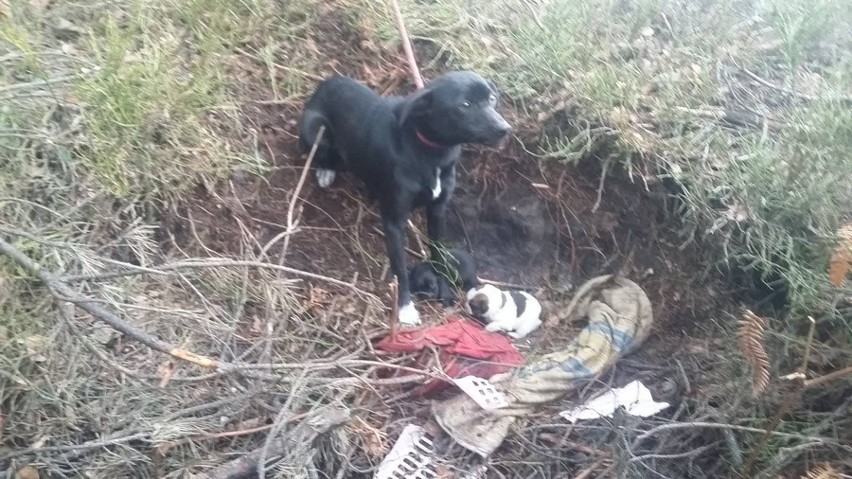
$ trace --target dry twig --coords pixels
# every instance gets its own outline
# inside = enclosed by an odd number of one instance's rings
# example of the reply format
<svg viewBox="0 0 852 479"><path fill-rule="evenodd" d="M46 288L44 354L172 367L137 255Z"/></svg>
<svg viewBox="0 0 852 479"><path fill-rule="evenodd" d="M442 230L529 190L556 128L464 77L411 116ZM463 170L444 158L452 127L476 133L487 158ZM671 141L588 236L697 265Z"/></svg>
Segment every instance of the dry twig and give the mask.
<svg viewBox="0 0 852 479"><path fill-rule="evenodd" d="M253 472L257 471L260 459L266 453L269 457L286 455L293 456L295 451L307 451L316 438L328 432L344 423L350 419L351 413L349 409L332 406L328 406L318 410L308 418L297 425L292 432L283 437L277 438L271 441L268 447L257 449L245 456L225 464L210 473L209 476L218 479L250 477Z"/></svg>
<svg viewBox="0 0 852 479"><path fill-rule="evenodd" d="M21 267L41 280L47 285L50 292L59 300L73 303L97 319L107 324L118 331L138 341L155 350L165 353L178 359L191 362L205 368L216 368L220 365L218 361L173 346L152 336L138 328L120 319L117 315L89 299L81 296L69 287L53 274L43 269L34 261L4 240L0 238L0 253L4 254L14 261Z"/></svg>
<svg viewBox="0 0 852 479"><path fill-rule="evenodd" d="M607 159L603 164L599 184L597 191L597 195L596 200L591 210L592 214L596 213L601 204L605 181L607 174L611 161L611 159Z"/></svg>
<svg viewBox="0 0 852 479"><path fill-rule="evenodd" d="M425 85L419 70L416 60L398 2L397 0L391 0L391 3L400 37L412 77L417 89L422 89ZM426 258L426 250L422 241L420 232L410 219L407 224L409 228L413 231L418 248L422 256Z"/></svg>
<svg viewBox="0 0 852 479"><path fill-rule="evenodd" d="M399 326L399 311L398 302L396 299L398 296L398 279L394 276L393 280L390 285L391 296L392 300L391 307L391 313L389 319L389 325L390 335L392 338L396 336Z"/></svg>
<svg viewBox="0 0 852 479"><path fill-rule="evenodd" d="M265 253L266 250L279 236L284 235L284 244L282 248L281 257L278 264L282 266L289 246L289 241L292 234L296 229L299 220L294 218L295 209L298 198L319 145L325 133L325 125L320 125L316 138L307 158L303 169L296 186L290 199L287 215L287 229L271 240L264 249L261 256Z"/></svg>
<svg viewBox="0 0 852 479"><path fill-rule="evenodd" d="M802 479L839 479L842 477L839 472L835 469L828 463L825 463L812 467L806 474Z"/></svg>
<svg viewBox="0 0 852 479"><path fill-rule="evenodd" d="M819 99L818 97L804 94L799 92L796 92L772 83L766 80L747 69L742 69L746 74L754 80L762 85L788 95L803 99L809 101L815 101ZM848 96L839 96L830 100L843 102L848 104L852 103L852 97Z"/></svg>
<svg viewBox="0 0 852 479"><path fill-rule="evenodd" d="M848 375L852 375L852 366L847 367L813 379L807 380L804 383L804 387L808 389L812 388L839 378Z"/></svg>
<svg viewBox="0 0 852 479"><path fill-rule="evenodd" d="M411 44L398 2L397 0L390 0L396 21L403 47L405 53L412 77L417 88L420 89L424 87L424 82L420 74L413 51Z"/></svg>
<svg viewBox="0 0 852 479"><path fill-rule="evenodd" d="M319 274L288 267L275 264L256 261L236 260L216 257L212 258L193 258L146 269L147 270L137 270L81 275L74 275L61 278L62 281L69 282L87 280L100 280L119 277L155 273L159 274L176 272L183 269L249 267L261 268L277 270L304 277L319 280L347 288L363 296L377 300L376 296L355 286L351 283Z"/></svg>
<svg viewBox="0 0 852 479"><path fill-rule="evenodd" d="M631 449L634 449L643 441L663 431L677 429L705 428L716 429L728 429L732 430L756 433L767 433L766 429L729 424L695 421L693 422L683 422L660 425L638 436L631 444ZM771 430L770 435L782 438L811 441L817 440L823 443L832 444L840 444L837 440L827 437L816 437L803 434L785 433Z"/></svg>
<svg viewBox="0 0 852 479"><path fill-rule="evenodd" d="M743 470L743 477L752 477L751 473L759 455L765 448L770 436L778 426L785 415L791 411L798 398L800 398L805 387L804 380L809 360L815 327L815 320L809 316L810 325L805 352L802 363L798 370L798 374L796 377L796 383L793 388L787 395L766 427L764 432L757 445L752 451ZM746 312L754 315L750 311Z"/></svg>

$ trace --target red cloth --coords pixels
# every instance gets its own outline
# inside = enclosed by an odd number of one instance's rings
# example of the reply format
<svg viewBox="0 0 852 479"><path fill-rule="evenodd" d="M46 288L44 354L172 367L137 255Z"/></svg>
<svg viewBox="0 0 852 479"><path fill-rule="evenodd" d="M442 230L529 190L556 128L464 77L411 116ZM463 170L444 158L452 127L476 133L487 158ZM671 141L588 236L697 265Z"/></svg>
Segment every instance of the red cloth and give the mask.
<svg viewBox="0 0 852 479"><path fill-rule="evenodd" d="M390 335L383 338L374 346L378 349L389 352L408 352L419 351L430 346L435 346L440 350L439 358L446 374L454 379L469 375L487 379L492 376L509 370L524 363L524 359L507 337L501 334L485 331L480 324L454 315L447 323L436 326L398 331L394 337ZM433 394L449 386L448 382L437 380L430 380L418 391L425 396Z"/></svg>

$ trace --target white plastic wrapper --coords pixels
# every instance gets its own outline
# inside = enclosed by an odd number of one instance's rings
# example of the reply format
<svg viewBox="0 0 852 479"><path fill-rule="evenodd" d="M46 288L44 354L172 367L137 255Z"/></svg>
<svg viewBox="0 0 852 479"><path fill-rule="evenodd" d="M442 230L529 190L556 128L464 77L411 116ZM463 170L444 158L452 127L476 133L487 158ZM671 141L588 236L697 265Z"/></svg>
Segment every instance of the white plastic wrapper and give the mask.
<svg viewBox="0 0 852 479"><path fill-rule="evenodd" d="M634 416L647 417L656 414L670 406L667 402L654 402L651 393L640 381L636 380L621 388L613 389L579 407L561 412L560 416L573 423L579 420L586 420L604 417L611 417L617 408L623 407L626 413Z"/></svg>

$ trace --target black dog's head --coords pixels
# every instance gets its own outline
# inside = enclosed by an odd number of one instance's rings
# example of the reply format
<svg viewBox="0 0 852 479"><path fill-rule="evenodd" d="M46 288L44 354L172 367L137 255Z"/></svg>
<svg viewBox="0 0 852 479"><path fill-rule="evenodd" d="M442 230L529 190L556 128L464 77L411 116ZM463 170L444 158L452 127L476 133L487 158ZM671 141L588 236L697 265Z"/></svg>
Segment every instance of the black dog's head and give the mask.
<svg viewBox="0 0 852 479"><path fill-rule="evenodd" d="M460 71L447 74L432 81L419 91L407 96L396 112L400 126L411 125L432 142L447 146L469 143L492 145L499 143L510 131L510 126L502 116L496 111L497 95L496 89L475 72Z"/></svg>

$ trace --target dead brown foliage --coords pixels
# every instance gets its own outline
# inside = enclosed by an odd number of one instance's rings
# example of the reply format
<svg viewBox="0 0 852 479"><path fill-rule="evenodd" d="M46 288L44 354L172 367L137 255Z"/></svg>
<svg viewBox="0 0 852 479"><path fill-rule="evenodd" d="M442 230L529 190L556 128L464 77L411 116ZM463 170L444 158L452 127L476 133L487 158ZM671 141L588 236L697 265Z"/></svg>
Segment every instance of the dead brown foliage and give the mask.
<svg viewBox="0 0 852 479"><path fill-rule="evenodd" d="M770 381L770 364L769 357L764 347L764 335L767 325L767 320L755 314L750 310L746 310L738 324L737 336L739 349L748 362L752 373L752 383L753 393L756 397L765 390Z"/></svg>

